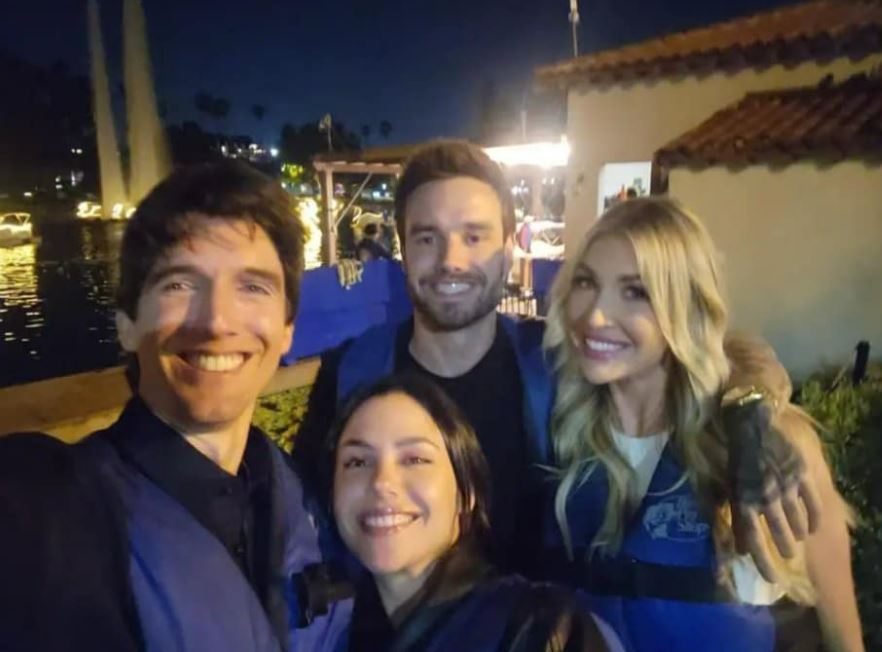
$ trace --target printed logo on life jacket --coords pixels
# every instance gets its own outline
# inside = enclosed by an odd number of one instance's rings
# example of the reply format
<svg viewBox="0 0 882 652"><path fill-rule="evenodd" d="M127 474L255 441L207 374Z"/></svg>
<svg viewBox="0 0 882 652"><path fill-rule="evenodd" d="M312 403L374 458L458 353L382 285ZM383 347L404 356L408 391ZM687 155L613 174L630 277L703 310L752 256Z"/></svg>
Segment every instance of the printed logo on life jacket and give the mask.
<svg viewBox="0 0 882 652"><path fill-rule="evenodd" d="M710 534L710 526L702 521L695 500L690 496L672 496L658 502L647 509L643 518L643 524L647 531L653 539L663 539L680 542L691 542L706 539Z"/></svg>

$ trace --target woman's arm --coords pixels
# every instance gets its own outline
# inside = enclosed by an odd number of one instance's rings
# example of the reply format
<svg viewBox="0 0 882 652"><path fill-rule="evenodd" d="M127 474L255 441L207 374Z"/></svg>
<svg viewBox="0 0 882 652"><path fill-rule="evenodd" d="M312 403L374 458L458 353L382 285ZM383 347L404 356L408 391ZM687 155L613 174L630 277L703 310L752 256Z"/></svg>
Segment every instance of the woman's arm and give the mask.
<svg viewBox="0 0 882 652"><path fill-rule="evenodd" d="M788 431L797 436L796 441L805 459L818 491L824 514L817 530L805 539L806 568L817 593L816 607L826 646L833 652L859 652L864 650L851 569L850 544L848 529L848 508L835 487L831 473L824 456L820 440L806 417L793 413L783 416Z"/></svg>

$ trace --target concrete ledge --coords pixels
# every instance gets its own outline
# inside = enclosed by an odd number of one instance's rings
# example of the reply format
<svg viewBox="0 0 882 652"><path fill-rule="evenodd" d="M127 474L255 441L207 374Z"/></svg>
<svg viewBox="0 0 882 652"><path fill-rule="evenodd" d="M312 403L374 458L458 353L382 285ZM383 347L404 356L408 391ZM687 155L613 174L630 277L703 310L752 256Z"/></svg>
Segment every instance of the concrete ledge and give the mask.
<svg viewBox="0 0 882 652"><path fill-rule="evenodd" d="M50 434L66 442L73 443L93 431L107 426L116 418L130 395L122 366L108 369L63 377L0 389L0 435L20 431L38 431ZM306 359L288 367L280 367L263 393L268 394L312 384L321 362L318 357Z"/></svg>

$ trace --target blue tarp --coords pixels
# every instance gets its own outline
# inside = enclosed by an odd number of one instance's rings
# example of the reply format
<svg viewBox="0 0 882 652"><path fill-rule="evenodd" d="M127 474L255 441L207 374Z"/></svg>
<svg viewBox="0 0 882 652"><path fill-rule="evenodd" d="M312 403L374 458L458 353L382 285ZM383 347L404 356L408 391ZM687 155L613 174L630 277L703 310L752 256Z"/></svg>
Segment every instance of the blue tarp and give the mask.
<svg viewBox="0 0 882 652"><path fill-rule="evenodd" d="M365 263L361 282L346 290L338 282L337 267L322 267L305 272L301 286L300 307L296 322L293 346L283 358L283 364L291 364L300 359L316 355L358 335L372 325L405 319L412 309L407 293L403 270L397 261L378 260Z"/></svg>

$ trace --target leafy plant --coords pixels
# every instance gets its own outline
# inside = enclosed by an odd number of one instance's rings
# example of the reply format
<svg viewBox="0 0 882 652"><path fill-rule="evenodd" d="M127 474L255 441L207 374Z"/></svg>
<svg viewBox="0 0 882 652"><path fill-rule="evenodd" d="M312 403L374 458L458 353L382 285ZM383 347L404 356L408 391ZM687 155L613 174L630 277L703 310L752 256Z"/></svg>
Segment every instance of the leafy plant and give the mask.
<svg viewBox="0 0 882 652"><path fill-rule="evenodd" d="M821 425L820 435L825 444L829 459L840 491L856 512L857 522L852 534L853 570L867 650L882 649L882 474L878 471L882 457L882 374L877 370L859 386L843 384L831 388L829 380L819 377L807 381L800 389L799 402Z"/></svg>
<svg viewBox="0 0 882 652"><path fill-rule="evenodd" d="M304 386L262 397L259 401L253 420L254 424L262 430L284 450L289 453L293 445L294 438L306 411L311 386Z"/></svg>

